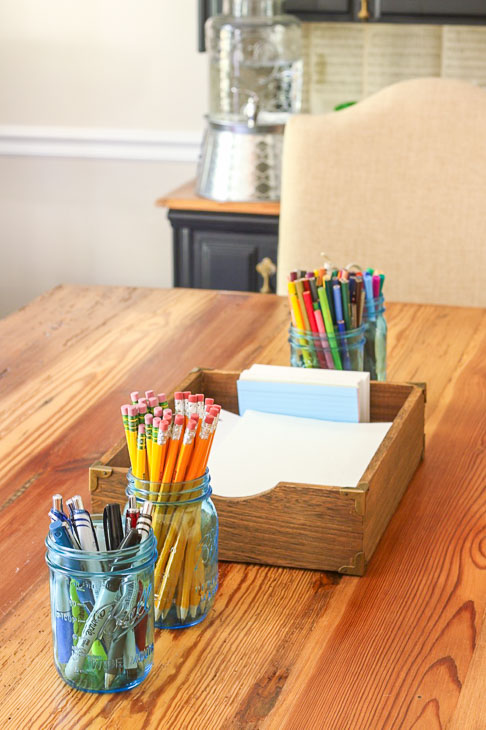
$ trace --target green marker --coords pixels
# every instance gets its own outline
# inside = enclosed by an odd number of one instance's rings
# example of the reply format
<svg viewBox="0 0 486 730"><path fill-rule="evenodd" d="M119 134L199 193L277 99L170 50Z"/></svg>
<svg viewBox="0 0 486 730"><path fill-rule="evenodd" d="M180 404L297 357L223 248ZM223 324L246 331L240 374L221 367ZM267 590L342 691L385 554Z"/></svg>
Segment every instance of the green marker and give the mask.
<svg viewBox="0 0 486 730"><path fill-rule="evenodd" d="M78 596L76 588L76 579L70 579L70 595L72 616L74 620L73 625L73 645L76 645L81 634L88 615Z"/></svg>
<svg viewBox="0 0 486 730"><path fill-rule="evenodd" d="M318 294L321 306L325 327L334 363L336 369L343 370L338 347L334 333L334 329L328 301L324 287L318 287Z"/></svg>
<svg viewBox="0 0 486 730"><path fill-rule="evenodd" d="M346 331L351 329L351 315L350 310L349 287L349 281L342 279L340 281L342 298L343 310L343 314L346 327Z"/></svg>

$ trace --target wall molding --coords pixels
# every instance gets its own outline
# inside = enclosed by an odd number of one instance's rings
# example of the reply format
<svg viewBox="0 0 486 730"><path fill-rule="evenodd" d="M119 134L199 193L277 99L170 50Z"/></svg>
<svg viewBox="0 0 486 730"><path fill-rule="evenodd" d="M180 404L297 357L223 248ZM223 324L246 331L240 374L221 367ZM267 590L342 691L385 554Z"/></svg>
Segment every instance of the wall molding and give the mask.
<svg viewBox="0 0 486 730"><path fill-rule="evenodd" d="M0 156L29 156L146 161L189 162L197 161L203 133L195 131L190 132L119 129L65 127L14 126L0 125Z"/></svg>

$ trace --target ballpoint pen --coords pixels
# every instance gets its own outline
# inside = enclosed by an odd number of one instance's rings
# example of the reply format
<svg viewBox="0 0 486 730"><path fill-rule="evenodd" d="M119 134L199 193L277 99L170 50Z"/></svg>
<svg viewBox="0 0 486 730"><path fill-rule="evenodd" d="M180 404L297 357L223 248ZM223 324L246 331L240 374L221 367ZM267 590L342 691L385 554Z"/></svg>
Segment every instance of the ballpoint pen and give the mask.
<svg viewBox="0 0 486 730"><path fill-rule="evenodd" d="M130 495L128 499L128 505L127 509L125 513L125 534L129 532L129 530L136 527L139 514L136 497L134 495Z"/></svg>
<svg viewBox="0 0 486 730"><path fill-rule="evenodd" d="M116 550L122 541L124 536L120 508L119 504L113 503L105 506L103 513L103 525L105 540L106 550Z"/></svg>
<svg viewBox="0 0 486 730"><path fill-rule="evenodd" d="M149 537L152 521L152 516L155 509L155 504L149 501L145 501L142 506L142 508L138 517L136 528L139 533L141 537L141 542L142 542Z"/></svg>
<svg viewBox="0 0 486 730"><path fill-rule="evenodd" d="M76 531L82 550L91 552L95 552L99 550L99 548L91 517L88 511L84 509L82 499L78 494L72 498L73 512L73 521L76 528Z"/></svg>

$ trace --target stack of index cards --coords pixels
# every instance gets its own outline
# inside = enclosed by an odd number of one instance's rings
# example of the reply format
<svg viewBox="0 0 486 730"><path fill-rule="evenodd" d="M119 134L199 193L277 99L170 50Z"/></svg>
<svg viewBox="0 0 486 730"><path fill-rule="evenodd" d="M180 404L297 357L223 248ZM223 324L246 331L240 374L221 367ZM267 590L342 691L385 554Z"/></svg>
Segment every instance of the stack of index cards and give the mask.
<svg viewBox="0 0 486 730"><path fill-rule="evenodd" d="M370 377L368 372L347 371L290 367L254 364L248 369L241 372L237 385L240 416L248 409L255 411L285 415L343 422L370 422Z"/></svg>

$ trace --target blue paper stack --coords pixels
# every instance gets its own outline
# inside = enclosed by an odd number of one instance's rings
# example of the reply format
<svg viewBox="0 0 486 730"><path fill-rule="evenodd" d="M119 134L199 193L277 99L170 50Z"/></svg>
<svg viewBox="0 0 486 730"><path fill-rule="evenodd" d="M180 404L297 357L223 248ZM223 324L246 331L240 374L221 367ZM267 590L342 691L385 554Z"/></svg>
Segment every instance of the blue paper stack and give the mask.
<svg viewBox="0 0 486 730"><path fill-rule="evenodd" d="M370 381L369 373L363 372L298 368L255 364L249 369L241 372L237 385L240 416L248 409L262 412L344 422L369 422Z"/></svg>

